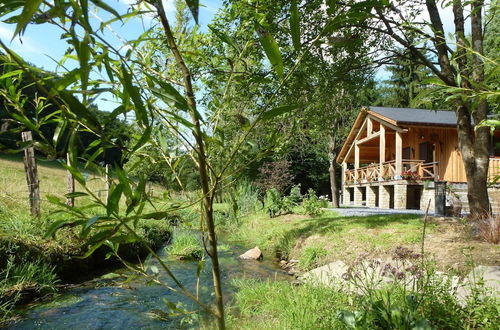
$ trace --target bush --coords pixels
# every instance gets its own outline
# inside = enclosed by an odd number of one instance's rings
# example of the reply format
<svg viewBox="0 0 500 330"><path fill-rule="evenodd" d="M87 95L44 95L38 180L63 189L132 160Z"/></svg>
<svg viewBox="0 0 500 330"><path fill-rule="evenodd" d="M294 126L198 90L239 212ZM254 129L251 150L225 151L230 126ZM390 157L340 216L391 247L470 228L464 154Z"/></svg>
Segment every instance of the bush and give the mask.
<svg viewBox="0 0 500 330"><path fill-rule="evenodd" d="M302 194L301 193L301 184L299 184L292 186L292 187L289 194L289 198L294 205L299 205L303 198Z"/></svg>
<svg viewBox="0 0 500 330"><path fill-rule="evenodd" d="M491 243L496 244L500 244L500 216L495 217L491 216L486 218L476 220L474 224L477 230L477 236L482 240Z"/></svg>
<svg viewBox="0 0 500 330"><path fill-rule="evenodd" d="M171 245L166 248L167 253L172 256L180 260L201 260L204 255L204 249L202 243L196 234L191 232L183 231L175 231L173 241Z"/></svg>
<svg viewBox="0 0 500 330"><path fill-rule="evenodd" d="M304 197L302 205L306 214L312 216L316 216L321 215L323 211L321 209L321 203L315 193L313 189L309 189L307 194Z"/></svg>
<svg viewBox="0 0 500 330"><path fill-rule="evenodd" d="M266 191L266 195L264 204L267 212L270 216L272 218L278 215L291 213L293 208L294 204L291 198L286 196L282 197L278 191L274 188Z"/></svg>

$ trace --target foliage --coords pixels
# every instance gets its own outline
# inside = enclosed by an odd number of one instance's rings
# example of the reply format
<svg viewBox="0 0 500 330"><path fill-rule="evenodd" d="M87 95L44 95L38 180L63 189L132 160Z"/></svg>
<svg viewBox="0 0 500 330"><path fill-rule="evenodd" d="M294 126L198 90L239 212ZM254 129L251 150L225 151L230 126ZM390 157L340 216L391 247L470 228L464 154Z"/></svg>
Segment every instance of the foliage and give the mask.
<svg viewBox="0 0 500 330"><path fill-rule="evenodd" d="M304 284L299 286L283 281L238 280L234 283L239 289L236 295L236 306L240 312L239 317L232 316L229 321L233 327L245 328L250 326L257 328L265 327L272 322L273 328L286 329L381 329L485 328L495 327L498 310L498 298L492 295L479 285L474 291L473 295L464 303L460 303L450 280L435 272L431 266L424 266L421 277L417 280L420 284L413 287L404 287L403 282L409 281L390 275L395 280L383 286L377 285L376 280L369 276L364 284L359 284L360 293L353 292L352 279L332 283L331 288L319 285ZM363 270L359 264L352 269L359 272L359 279Z"/></svg>
<svg viewBox="0 0 500 330"><path fill-rule="evenodd" d="M173 240L171 244L166 249L166 251L169 255L181 260L201 260L204 256L204 251L203 246L200 240L195 233L191 232L183 231L179 230L174 232Z"/></svg>
<svg viewBox="0 0 500 330"><path fill-rule="evenodd" d="M318 216L322 214L323 210L321 210L322 204L316 194L314 190L310 189L309 189L308 193L305 195L302 203L302 207L303 207L306 214L314 217Z"/></svg>
<svg viewBox="0 0 500 330"><path fill-rule="evenodd" d="M49 265L45 260L40 259L34 260L24 257L14 257L12 254L0 271L0 323L11 315L12 308L28 293L34 296L44 294L54 293L56 285L58 281L54 270L54 266Z"/></svg>
<svg viewBox="0 0 500 330"><path fill-rule="evenodd" d="M295 184L297 185L293 185L291 189L290 188L289 196L288 196L291 202L295 204L293 205L300 205L298 204L302 201L303 197L301 193L301 184Z"/></svg>

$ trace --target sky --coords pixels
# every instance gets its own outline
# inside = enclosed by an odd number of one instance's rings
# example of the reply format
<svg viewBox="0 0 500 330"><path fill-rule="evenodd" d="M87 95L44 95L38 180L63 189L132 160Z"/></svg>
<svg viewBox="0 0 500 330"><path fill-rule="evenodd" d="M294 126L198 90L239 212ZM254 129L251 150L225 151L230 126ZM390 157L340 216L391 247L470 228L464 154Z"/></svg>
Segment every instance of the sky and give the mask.
<svg viewBox="0 0 500 330"><path fill-rule="evenodd" d="M0 39L8 45L26 60L34 64L39 67L52 71L56 71L57 65L54 59L58 59L62 57L68 47L67 43L60 39L61 31L60 29L50 24L42 24L38 25L30 24L21 39L17 38L11 42L12 36L16 25L0 22ZM142 23L140 20L131 20L124 24L119 23L113 24L113 32L108 30L108 35L113 41L114 46L120 46L123 42L119 39L126 40L135 39L144 29L142 24L149 26L152 22L151 17L145 16ZM221 0L202 0L200 8L199 21L201 29L206 29L208 24L216 13L217 9L221 7ZM121 14L126 13L128 7L137 1L131 0L113 0L106 2L112 5ZM175 13L175 7L174 0L163 0L166 12L170 20L174 21ZM105 13L100 12L97 14L107 18ZM116 33L121 38L115 38Z"/></svg>

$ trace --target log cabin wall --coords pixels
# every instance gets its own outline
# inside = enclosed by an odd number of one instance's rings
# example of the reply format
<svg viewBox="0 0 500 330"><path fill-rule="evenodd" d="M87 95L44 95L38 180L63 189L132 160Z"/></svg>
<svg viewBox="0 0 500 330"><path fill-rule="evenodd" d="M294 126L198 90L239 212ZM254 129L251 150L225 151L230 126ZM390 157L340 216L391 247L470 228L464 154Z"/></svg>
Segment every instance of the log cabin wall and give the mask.
<svg viewBox="0 0 500 330"><path fill-rule="evenodd" d="M425 160L425 155L421 155L421 144L426 143L431 147L433 161L438 162L439 179L450 182L466 182L465 168L458 149L458 136L455 128L426 127L412 126L408 126L408 132L404 134L403 143L403 148L410 148L411 152L411 159L420 159Z"/></svg>

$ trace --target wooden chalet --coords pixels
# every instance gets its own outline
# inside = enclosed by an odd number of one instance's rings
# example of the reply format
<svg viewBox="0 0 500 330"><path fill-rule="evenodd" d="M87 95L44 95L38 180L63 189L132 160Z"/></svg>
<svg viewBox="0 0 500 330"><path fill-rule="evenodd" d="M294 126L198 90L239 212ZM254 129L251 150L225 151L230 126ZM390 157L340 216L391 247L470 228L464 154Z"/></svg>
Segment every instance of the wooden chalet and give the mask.
<svg viewBox="0 0 500 330"><path fill-rule="evenodd" d="M337 162L342 164L342 204L349 205L403 209L410 208L417 209L426 207L428 200L434 198L433 181L446 181L458 190L466 191L466 176L463 162L459 152L455 113L451 111L436 111L406 108L368 107L361 110L337 158ZM500 129L492 135L490 152L489 175L491 179L500 173ZM492 202L500 201L500 189L496 189ZM461 202L467 202L465 196ZM434 206L432 201L431 210Z"/></svg>

